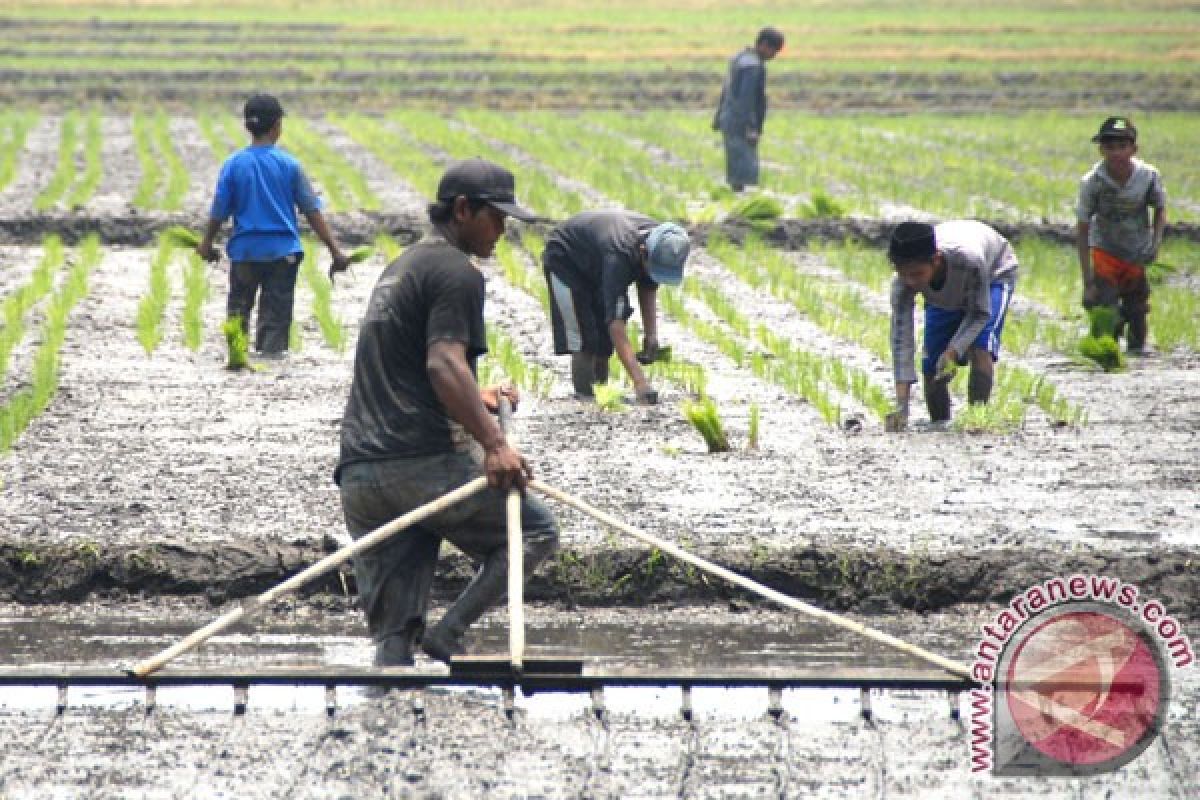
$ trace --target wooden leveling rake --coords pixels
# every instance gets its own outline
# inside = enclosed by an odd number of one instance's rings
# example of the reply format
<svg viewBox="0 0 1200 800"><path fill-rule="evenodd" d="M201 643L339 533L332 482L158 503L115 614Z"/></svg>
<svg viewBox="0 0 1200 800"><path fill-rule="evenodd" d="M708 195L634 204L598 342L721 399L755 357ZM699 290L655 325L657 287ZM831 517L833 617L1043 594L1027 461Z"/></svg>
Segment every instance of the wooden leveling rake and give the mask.
<svg viewBox="0 0 1200 800"><path fill-rule="evenodd" d="M968 667L896 637L782 593L693 554L675 544L638 529L580 499L536 479L529 484L531 489L581 512L607 526L646 543L709 574L729 582L781 605L884 645L935 666L947 682L967 689L971 675ZM570 684L570 677L583 675L582 657L546 659L528 658L526 652L523 598L523 556L519 490L513 489L507 494L509 653L501 656L457 656L450 661L452 679L477 678L480 683L506 682L536 685L538 676L548 679L552 676ZM481 476L433 501L403 515L323 559L258 596L248 600L155 655L128 668L129 676L144 679L224 630L264 608L282 596L297 589L417 523L486 488L486 479ZM508 429L511 411L506 400L501 401L501 425Z"/></svg>

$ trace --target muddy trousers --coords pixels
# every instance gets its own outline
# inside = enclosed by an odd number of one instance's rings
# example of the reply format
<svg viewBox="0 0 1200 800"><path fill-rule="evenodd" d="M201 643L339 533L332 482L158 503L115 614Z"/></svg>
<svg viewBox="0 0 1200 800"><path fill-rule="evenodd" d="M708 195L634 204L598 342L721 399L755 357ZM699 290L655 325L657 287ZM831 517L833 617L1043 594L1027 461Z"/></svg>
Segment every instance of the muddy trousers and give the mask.
<svg viewBox="0 0 1200 800"><path fill-rule="evenodd" d="M747 185L757 185L759 181L759 160L756 142L743 135L723 132L726 167L726 179L729 186L737 192Z"/></svg>
<svg viewBox="0 0 1200 800"><path fill-rule="evenodd" d="M288 350L289 336L293 313L294 293L300 260L296 255L285 258L267 262L234 262L230 268L227 304L227 318L241 318L243 329L249 334L249 319L257 299L259 305L254 348L262 353L281 353Z"/></svg>
<svg viewBox="0 0 1200 800"><path fill-rule="evenodd" d="M507 589L507 545L505 493L489 488L406 530L354 560L358 590L371 635L379 643L398 638L397 652L410 651L421 641L441 541L450 541L479 565L476 574L439 623L446 638L459 640L468 627L505 597ZM479 459L470 452L458 451L433 456L351 464L342 469L340 477L341 500L348 531L356 539L472 480L483 472ZM527 578L558 547L558 525L547 507L527 492L520 503L524 540L523 564Z"/></svg>

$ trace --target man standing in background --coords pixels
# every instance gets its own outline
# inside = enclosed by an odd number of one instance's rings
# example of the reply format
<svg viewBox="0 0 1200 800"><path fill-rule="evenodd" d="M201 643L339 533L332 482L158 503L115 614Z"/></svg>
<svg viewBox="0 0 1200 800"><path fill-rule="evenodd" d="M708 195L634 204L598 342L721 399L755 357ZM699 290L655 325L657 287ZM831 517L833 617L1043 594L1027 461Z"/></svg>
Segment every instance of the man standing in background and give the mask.
<svg viewBox="0 0 1200 800"><path fill-rule="evenodd" d="M748 185L759 184L759 162L757 148L763 129L767 111L765 62L774 58L783 48L785 37L777 30L768 26L759 32L753 47L747 47L731 59L712 128L721 131L724 143L726 163L726 180L733 191L740 192Z"/></svg>

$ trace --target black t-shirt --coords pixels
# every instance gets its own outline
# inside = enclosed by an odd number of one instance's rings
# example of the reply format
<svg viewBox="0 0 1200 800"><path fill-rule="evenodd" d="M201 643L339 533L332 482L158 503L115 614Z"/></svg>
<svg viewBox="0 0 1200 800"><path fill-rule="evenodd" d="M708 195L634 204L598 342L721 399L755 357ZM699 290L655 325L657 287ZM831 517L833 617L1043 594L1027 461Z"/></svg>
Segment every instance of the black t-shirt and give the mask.
<svg viewBox="0 0 1200 800"><path fill-rule="evenodd" d="M547 237L545 251L546 266L573 290L586 293L600 306L596 309L605 327L614 320L625 320L632 313L626 290L633 282L650 289L658 285L646 275L641 265L640 246L646 236L658 223L640 214L618 210L600 210L579 213L555 228Z"/></svg>
<svg viewBox="0 0 1200 800"><path fill-rule="evenodd" d="M467 255L439 236L430 236L409 248L385 269L372 292L359 333L351 389L342 421L337 481L342 467L352 462L430 455L455 450L457 424L450 420L430 381L426 367L429 345L444 339L465 344L468 363L474 373L477 357L487 351L483 312L485 295L484 279Z"/></svg>

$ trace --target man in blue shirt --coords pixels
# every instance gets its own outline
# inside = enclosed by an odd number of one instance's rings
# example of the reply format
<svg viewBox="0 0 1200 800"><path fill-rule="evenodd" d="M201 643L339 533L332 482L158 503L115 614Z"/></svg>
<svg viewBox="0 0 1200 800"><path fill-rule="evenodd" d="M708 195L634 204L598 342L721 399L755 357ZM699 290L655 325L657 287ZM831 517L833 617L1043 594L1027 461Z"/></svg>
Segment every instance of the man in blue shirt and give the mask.
<svg viewBox="0 0 1200 800"><path fill-rule="evenodd" d="M287 350L299 264L304 256L296 212L298 207L333 257L332 271L343 271L349 262L337 244L320 210L321 203L297 159L275 145L282 134L283 110L277 98L263 94L250 96L244 107L245 126L252 137L251 144L228 158L221 168L210 212L210 218L202 241L196 249L208 262L219 259L212 242L227 218L234 217L234 232L225 248L231 264L226 316L240 319L244 329L249 334L249 317L261 288L261 293L254 346L262 355L280 357Z"/></svg>

